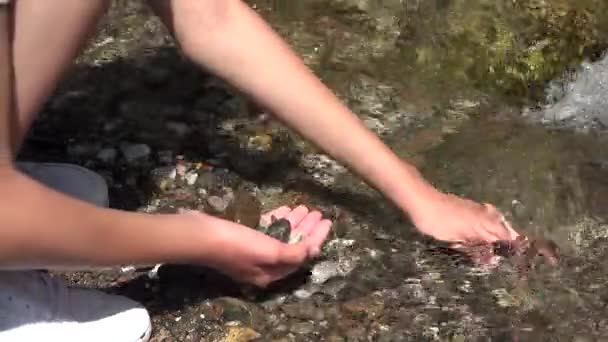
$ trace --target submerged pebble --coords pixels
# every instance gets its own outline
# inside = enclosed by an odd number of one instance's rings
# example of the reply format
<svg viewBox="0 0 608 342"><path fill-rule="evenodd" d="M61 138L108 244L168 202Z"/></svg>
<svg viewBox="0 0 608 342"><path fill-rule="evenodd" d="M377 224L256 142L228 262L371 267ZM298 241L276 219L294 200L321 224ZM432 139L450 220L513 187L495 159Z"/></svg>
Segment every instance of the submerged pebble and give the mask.
<svg viewBox="0 0 608 342"><path fill-rule="evenodd" d="M222 212L225 211L229 204L229 202L224 200L222 197L217 196L213 195L214 196L210 196L207 198L207 202L212 208L212 209L218 212Z"/></svg>
<svg viewBox="0 0 608 342"><path fill-rule="evenodd" d="M151 151L150 147L145 144L125 144L121 146L121 151L125 159L129 163L133 163L145 159L150 155Z"/></svg>
<svg viewBox="0 0 608 342"><path fill-rule="evenodd" d="M111 163L115 160L117 155L117 151L113 148L104 148L97 153L97 158L103 162L107 164Z"/></svg>
<svg viewBox="0 0 608 342"><path fill-rule="evenodd" d="M311 279L313 283L318 284L323 284L328 280L335 277L344 276L348 275L355 267L355 262L351 260L345 259L346 260L334 261L323 261L317 264L312 268L311 273Z"/></svg>

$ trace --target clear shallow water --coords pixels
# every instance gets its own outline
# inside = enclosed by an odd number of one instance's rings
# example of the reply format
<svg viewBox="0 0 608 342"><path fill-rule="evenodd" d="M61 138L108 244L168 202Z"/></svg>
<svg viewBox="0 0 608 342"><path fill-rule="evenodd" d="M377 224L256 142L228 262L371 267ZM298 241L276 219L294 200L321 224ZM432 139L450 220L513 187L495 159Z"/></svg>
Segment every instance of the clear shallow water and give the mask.
<svg viewBox="0 0 608 342"><path fill-rule="evenodd" d="M378 250L384 255L378 265L358 268L348 280L350 288L391 288L380 291L385 301L397 295L401 310L384 302L382 322L393 331L420 331L428 339L483 336L506 341L531 340L585 341L608 337L604 259L606 255L608 180L608 154L603 127L608 121L607 102L608 63L591 50L596 46L584 40L605 27L606 15L593 11L604 5L599 2L536 2L528 8L509 8L482 1L428 1L313 1L292 6L281 1L256 1L256 7L279 29L311 66L398 154L414 162L439 188L500 206L522 232L556 240L565 255L561 266L555 270L539 265L526 285L518 284L508 263L492 274L456 264L449 257L434 252L410 233L397 216L375 209L360 215L364 229L353 228L351 235L361 247ZM588 25L580 24L576 34L563 27L562 36L548 28L530 35L540 24L529 19L559 21L547 13L569 5L572 11L580 10ZM367 189L357 180L345 174L334 185L356 193ZM558 48L543 50L541 45L564 44L584 52L580 55L563 53ZM373 229L389 232L384 243L374 237ZM410 312L421 324L403 322L404 311ZM580 65L585 56L596 60ZM379 276L378 267L391 274ZM547 62L556 55L564 60ZM546 55L531 53L540 48Z"/></svg>

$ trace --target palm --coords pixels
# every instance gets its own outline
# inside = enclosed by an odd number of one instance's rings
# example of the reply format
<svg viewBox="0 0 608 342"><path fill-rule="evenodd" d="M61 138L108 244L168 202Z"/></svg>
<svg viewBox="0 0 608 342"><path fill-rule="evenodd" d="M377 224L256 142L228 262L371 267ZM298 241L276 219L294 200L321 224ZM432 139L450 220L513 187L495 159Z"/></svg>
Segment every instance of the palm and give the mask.
<svg viewBox="0 0 608 342"><path fill-rule="evenodd" d="M272 215L278 219L284 218L289 221L293 231L302 234L302 239L298 244L289 245L248 227L228 221L218 219L214 225L213 238L221 248L212 258L211 266L235 279L261 286L265 286L272 282L282 278L298 269L304 262L317 256L329 232L331 225L330 221L322 218L322 214L317 211L309 211L305 206L300 206L293 209L286 207L281 207L262 215L260 224L269 225Z"/></svg>

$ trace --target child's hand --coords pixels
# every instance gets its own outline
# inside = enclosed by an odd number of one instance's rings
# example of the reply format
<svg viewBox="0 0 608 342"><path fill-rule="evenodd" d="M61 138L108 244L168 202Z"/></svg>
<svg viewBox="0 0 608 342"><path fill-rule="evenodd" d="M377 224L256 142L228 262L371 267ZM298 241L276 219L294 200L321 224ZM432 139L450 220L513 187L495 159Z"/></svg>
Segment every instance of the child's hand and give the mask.
<svg viewBox="0 0 608 342"><path fill-rule="evenodd" d="M292 229L301 232L303 236L302 240L297 244L289 245L248 227L226 220L221 219L196 212L186 212L185 216L195 220L207 231L209 244L206 249L203 263L236 280L262 287L266 286L275 281L285 277L295 271L304 263L318 256L321 248L328 235L332 222L323 218L319 211L309 211L305 206L300 206L293 209L286 207L281 207L262 216L262 223L269 223L271 214L278 219L284 218L290 221Z"/></svg>
<svg viewBox="0 0 608 342"><path fill-rule="evenodd" d="M446 194L433 190L428 196L422 196L416 210L410 213L413 223L423 233L429 235L438 240L455 243L462 242L493 242L499 240L514 240L519 235L511 226L497 208L489 204L482 204L450 194Z"/></svg>

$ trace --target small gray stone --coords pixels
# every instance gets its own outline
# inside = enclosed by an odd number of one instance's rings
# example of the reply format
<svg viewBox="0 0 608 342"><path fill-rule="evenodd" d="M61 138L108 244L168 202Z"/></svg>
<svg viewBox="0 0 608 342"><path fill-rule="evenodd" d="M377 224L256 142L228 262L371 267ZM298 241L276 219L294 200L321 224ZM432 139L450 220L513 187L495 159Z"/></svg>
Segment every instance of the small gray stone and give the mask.
<svg viewBox="0 0 608 342"><path fill-rule="evenodd" d="M298 322L291 325L290 331L301 335L310 334L310 333L314 332L314 326L312 323L308 322Z"/></svg>
<svg viewBox="0 0 608 342"><path fill-rule="evenodd" d="M126 161L130 163L136 162L140 160L146 159L150 154L151 150L149 146L145 144L131 144L129 145L125 145L121 146L121 150Z"/></svg>
<svg viewBox="0 0 608 342"><path fill-rule="evenodd" d="M198 173L196 171L192 171L187 173L186 173L184 177L188 185L194 185L196 182L198 177Z"/></svg>
<svg viewBox="0 0 608 342"><path fill-rule="evenodd" d="M164 164L169 164L173 163L173 152L169 150L162 150L164 151L160 151L157 153L159 161L160 162Z"/></svg>
<svg viewBox="0 0 608 342"><path fill-rule="evenodd" d="M290 222L286 219L278 219L269 226L267 227L263 227L262 231L266 234L285 243L289 241L291 230L291 226Z"/></svg>
<svg viewBox="0 0 608 342"><path fill-rule="evenodd" d="M91 152L93 151L93 147L89 145L78 144L74 144L67 147L67 152L69 155L76 156L83 156L92 154Z"/></svg>
<svg viewBox="0 0 608 342"><path fill-rule="evenodd" d="M311 297L313 293L305 289L298 289L293 292L293 294L294 296L299 299L307 299Z"/></svg>
<svg viewBox="0 0 608 342"><path fill-rule="evenodd" d="M190 132L190 128L187 124L180 122L169 122L166 124L168 129L172 132L178 137L180 138L185 136Z"/></svg>
<svg viewBox="0 0 608 342"><path fill-rule="evenodd" d="M220 212L221 212L225 211L228 206L229 202L224 200L223 198L216 196L209 196L207 199L207 203L211 206L213 210Z"/></svg>
<svg viewBox="0 0 608 342"><path fill-rule="evenodd" d="M339 277L348 275L356 266L355 260L345 259L337 262L329 260L320 262L316 264L313 268L311 272L311 279L314 284L323 284L328 280L335 277Z"/></svg>
<svg viewBox="0 0 608 342"><path fill-rule="evenodd" d="M311 276L313 283L317 284L321 284L326 282L327 280L340 274L338 270L339 266L337 262L331 261L324 261L319 263L314 266L311 272Z"/></svg>
<svg viewBox="0 0 608 342"><path fill-rule="evenodd" d="M97 153L97 158L103 162L108 164L113 162L116 158L117 154L117 151L113 148L104 148Z"/></svg>

